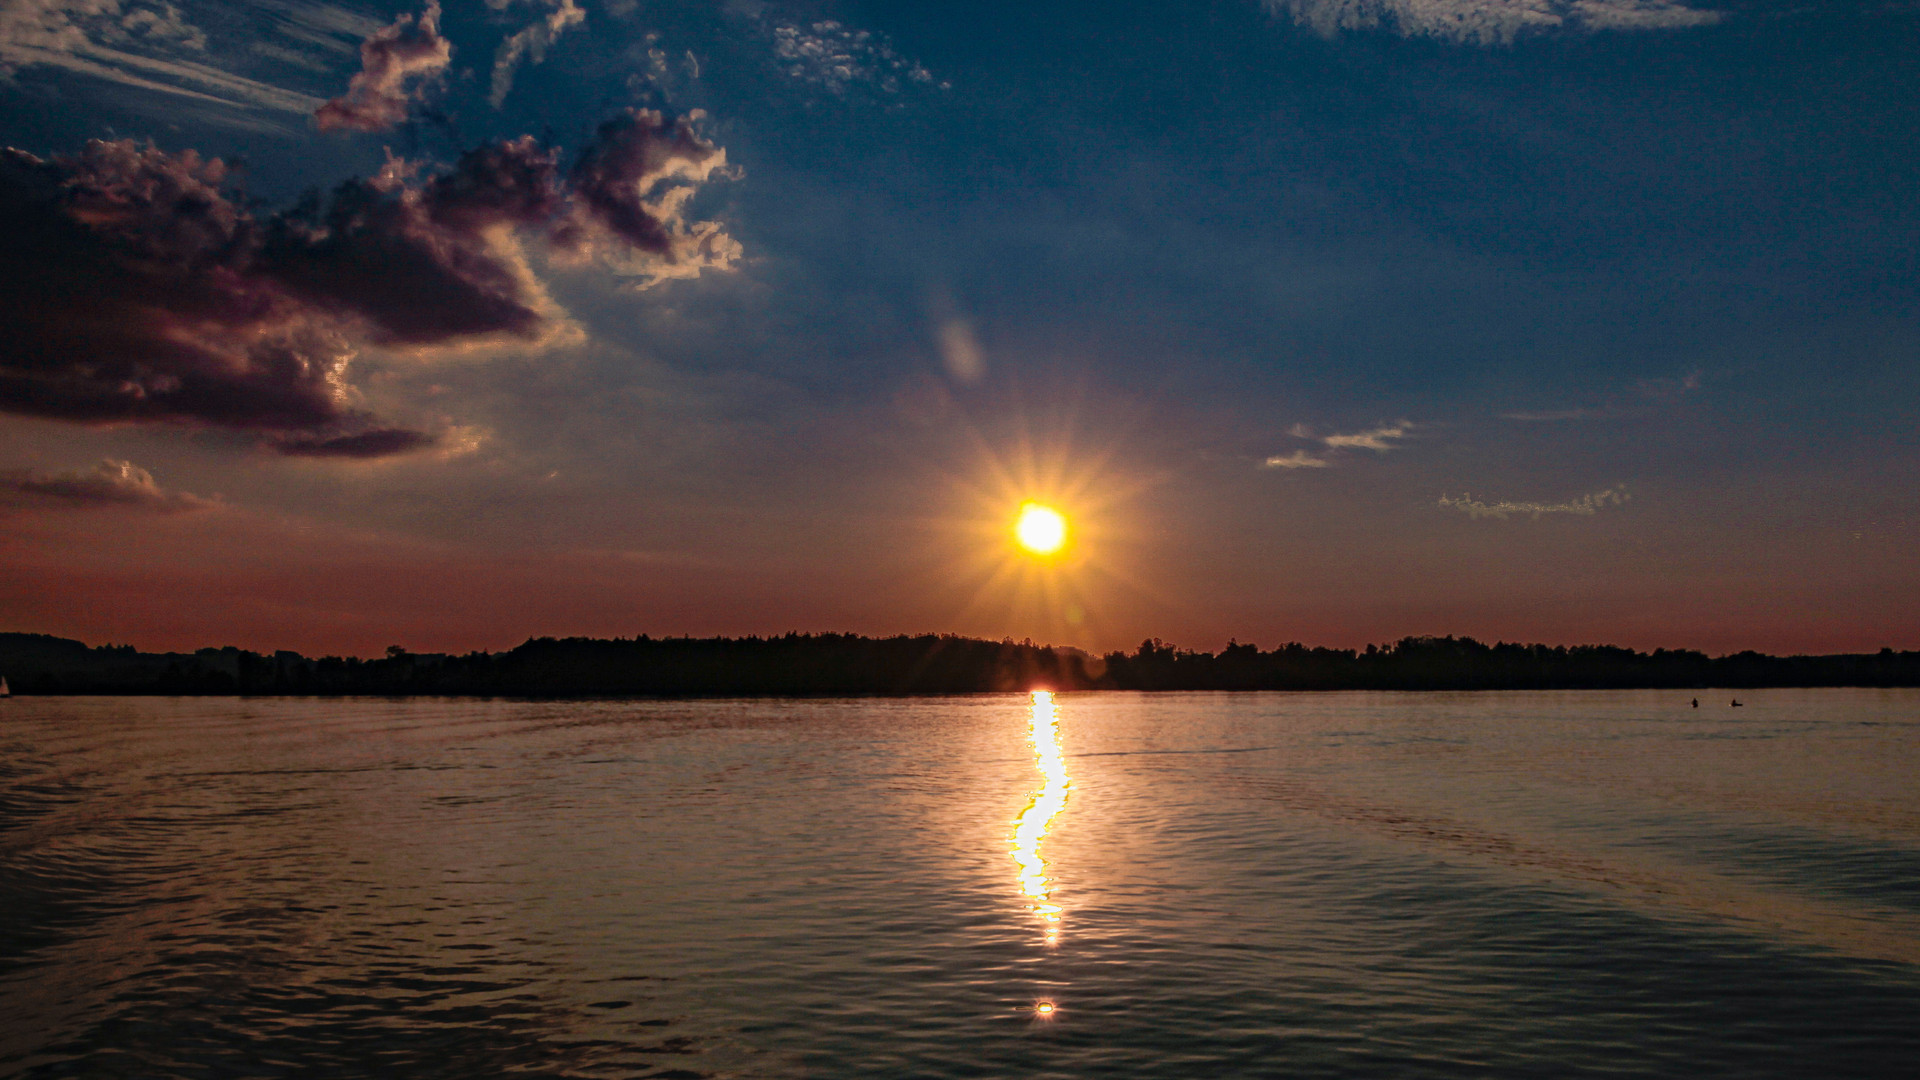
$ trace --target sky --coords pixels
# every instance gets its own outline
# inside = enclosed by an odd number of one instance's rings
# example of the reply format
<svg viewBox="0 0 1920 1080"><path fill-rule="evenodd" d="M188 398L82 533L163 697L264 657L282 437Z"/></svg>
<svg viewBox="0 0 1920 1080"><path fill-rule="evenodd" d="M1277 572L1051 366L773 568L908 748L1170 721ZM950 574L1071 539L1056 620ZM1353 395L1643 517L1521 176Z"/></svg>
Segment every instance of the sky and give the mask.
<svg viewBox="0 0 1920 1080"><path fill-rule="evenodd" d="M530 636L946 632L1115 650L1154 636L1190 649L1293 641L1350 647L1412 635L1783 653L1920 647L1920 3L1762 0L1210 0L1189 4L526 0L370 5L281 0L0 0L0 446L0 627L166 650L221 645L345 654L509 648ZM1019 550L1012 524L1029 501L1066 515L1068 546L1048 557Z"/></svg>

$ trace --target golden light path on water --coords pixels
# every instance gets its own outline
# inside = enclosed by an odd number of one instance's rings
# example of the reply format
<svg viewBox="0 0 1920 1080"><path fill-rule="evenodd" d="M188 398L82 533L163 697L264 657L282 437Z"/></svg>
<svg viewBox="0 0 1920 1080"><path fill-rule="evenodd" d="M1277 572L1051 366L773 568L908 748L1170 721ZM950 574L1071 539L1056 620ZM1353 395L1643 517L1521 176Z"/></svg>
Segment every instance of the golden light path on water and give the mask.
<svg viewBox="0 0 1920 1080"><path fill-rule="evenodd" d="M1058 943L1062 908L1052 901L1053 882L1047 875L1047 863L1040 853L1040 845L1047 836L1053 822L1066 806L1070 786L1059 738L1057 706L1052 691L1038 690L1031 693L1029 736L1035 755L1035 763L1045 782L1015 819L1011 841L1012 857L1018 866L1020 886L1028 899L1030 909L1046 926L1048 944Z"/></svg>

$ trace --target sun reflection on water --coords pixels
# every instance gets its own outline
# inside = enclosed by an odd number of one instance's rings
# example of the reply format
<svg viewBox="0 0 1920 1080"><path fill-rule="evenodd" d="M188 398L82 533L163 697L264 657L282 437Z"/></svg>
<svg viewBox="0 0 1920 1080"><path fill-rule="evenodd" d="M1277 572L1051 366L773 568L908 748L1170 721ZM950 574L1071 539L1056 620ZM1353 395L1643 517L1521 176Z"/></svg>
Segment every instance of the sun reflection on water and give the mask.
<svg viewBox="0 0 1920 1080"><path fill-rule="evenodd" d="M1052 901L1053 881L1047 876L1047 864L1038 851L1053 822L1066 805L1070 786L1059 738L1058 712L1052 691L1037 690L1032 692L1029 737L1034 750L1036 767L1045 779L1044 786L1034 794L1015 820L1011 844L1013 858L1018 867L1021 888L1028 898L1030 910L1045 924L1047 944L1058 943L1062 908Z"/></svg>

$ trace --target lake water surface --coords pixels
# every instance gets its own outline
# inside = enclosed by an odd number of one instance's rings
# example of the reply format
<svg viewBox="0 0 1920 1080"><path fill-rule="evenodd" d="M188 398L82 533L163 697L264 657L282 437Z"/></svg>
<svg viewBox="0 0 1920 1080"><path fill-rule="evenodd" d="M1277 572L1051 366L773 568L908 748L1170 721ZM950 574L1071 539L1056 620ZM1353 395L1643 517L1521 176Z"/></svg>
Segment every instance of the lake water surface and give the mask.
<svg viewBox="0 0 1920 1080"><path fill-rule="evenodd" d="M1778 690L1728 693L1594 692L1463 694L1060 694L892 700L651 702L14 698L0 711L0 1076L757 1077L1888 1077L1920 1074L1920 691Z"/></svg>

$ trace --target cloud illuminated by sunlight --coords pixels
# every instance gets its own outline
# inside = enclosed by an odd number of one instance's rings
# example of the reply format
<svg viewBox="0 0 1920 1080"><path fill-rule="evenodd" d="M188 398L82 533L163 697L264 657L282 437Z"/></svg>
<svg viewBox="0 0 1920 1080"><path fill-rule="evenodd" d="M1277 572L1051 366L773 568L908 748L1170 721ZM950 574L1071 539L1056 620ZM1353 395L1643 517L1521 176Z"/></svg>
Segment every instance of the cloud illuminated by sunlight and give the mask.
<svg viewBox="0 0 1920 1080"><path fill-rule="evenodd" d="M1502 501L1491 503L1473 499L1469 492L1456 499L1443 495L1437 504L1444 508L1457 510L1474 519L1491 518L1503 520L1513 515L1526 515L1536 519L1544 515L1563 514L1578 516L1592 516L1601 508L1608 505L1618 506L1629 498L1622 485L1560 503L1546 503L1530 501Z"/></svg>
<svg viewBox="0 0 1920 1080"><path fill-rule="evenodd" d="M1389 425L1382 425L1361 432L1329 435L1320 440L1330 449L1367 449L1379 452L1385 452L1398 447L1398 440L1405 438L1412 430L1415 425L1405 420Z"/></svg>

